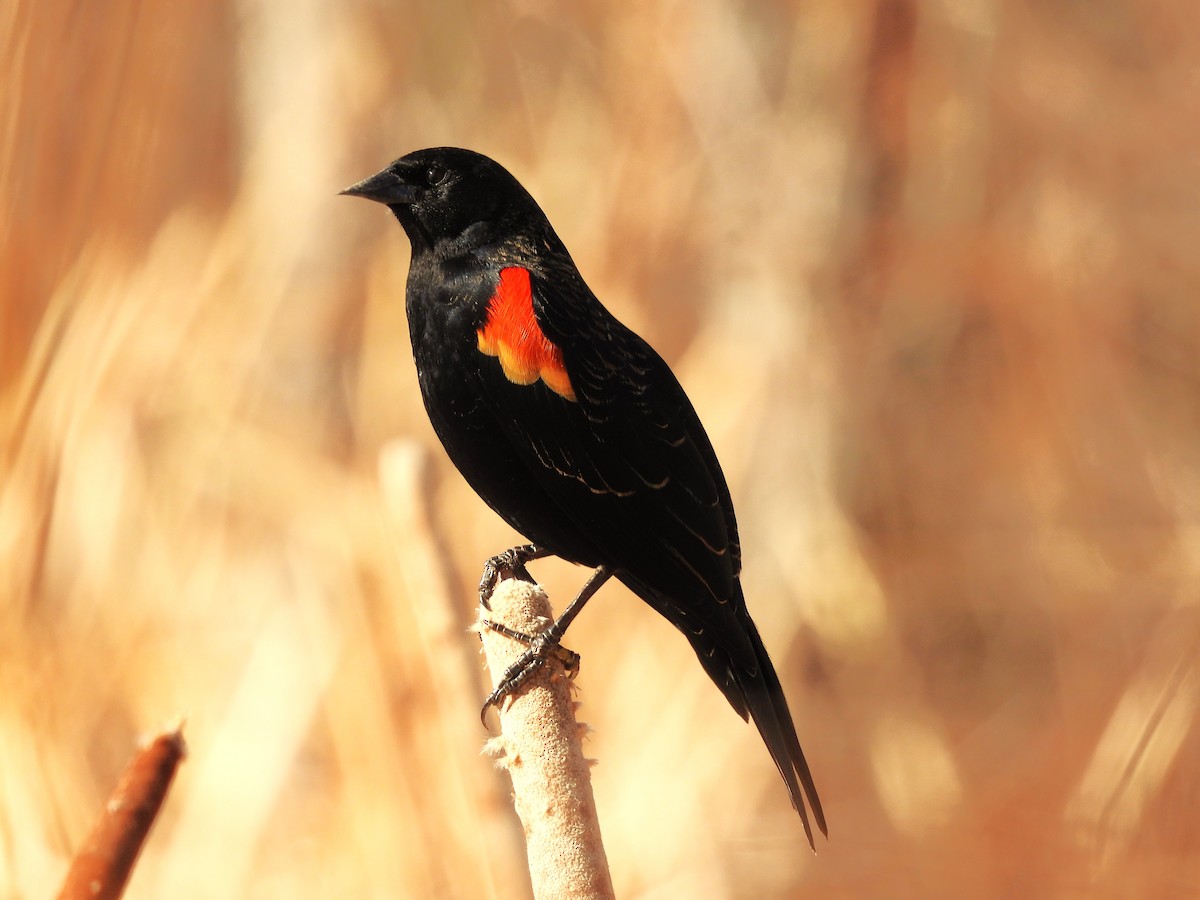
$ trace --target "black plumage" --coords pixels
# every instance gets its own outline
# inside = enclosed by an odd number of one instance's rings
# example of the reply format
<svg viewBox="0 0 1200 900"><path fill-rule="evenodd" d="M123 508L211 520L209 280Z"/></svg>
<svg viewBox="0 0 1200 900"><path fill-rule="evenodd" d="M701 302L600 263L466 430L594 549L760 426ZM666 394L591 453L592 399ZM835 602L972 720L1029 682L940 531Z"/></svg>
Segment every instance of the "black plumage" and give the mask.
<svg viewBox="0 0 1200 900"><path fill-rule="evenodd" d="M507 171L488 158L465 149L441 148L413 152L344 192L388 204L413 245L406 308L422 396L433 427L456 467L485 502L534 545L516 562L551 554L600 571L590 584L595 589L611 573L680 630L690 642L702 665L741 717L753 719L777 766L812 843L805 799L821 832L827 833L824 815L776 672L745 605L740 581L741 551L732 501L719 462L696 412L670 368L648 344L614 318L591 293L539 205Z"/></svg>

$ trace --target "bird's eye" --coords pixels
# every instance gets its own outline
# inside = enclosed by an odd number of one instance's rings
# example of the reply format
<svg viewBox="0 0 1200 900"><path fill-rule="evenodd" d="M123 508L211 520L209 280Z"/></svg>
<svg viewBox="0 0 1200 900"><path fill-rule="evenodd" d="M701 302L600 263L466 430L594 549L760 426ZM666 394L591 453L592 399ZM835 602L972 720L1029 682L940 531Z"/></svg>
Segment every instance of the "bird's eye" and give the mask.
<svg viewBox="0 0 1200 900"><path fill-rule="evenodd" d="M435 186L443 182L448 174L447 170L440 166L436 165L431 165L426 171L425 175L427 182L430 186Z"/></svg>

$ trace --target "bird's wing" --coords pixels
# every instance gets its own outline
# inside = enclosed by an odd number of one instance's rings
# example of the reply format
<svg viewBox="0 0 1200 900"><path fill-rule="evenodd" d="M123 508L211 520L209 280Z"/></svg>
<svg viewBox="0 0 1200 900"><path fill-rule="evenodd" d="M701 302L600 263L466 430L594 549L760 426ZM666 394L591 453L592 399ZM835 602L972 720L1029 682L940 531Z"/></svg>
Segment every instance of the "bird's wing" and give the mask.
<svg viewBox="0 0 1200 900"><path fill-rule="evenodd" d="M629 572L677 608L659 610L681 628L690 631L723 625L742 612L735 584L741 564L736 522L726 482L709 440L687 396L665 362L641 339L602 308L571 266L570 271L532 273L528 279L536 331L552 345L539 355L499 346L507 333L509 342L531 339L527 327L521 339L494 314L480 331L480 348L500 358L480 360L481 383L502 430L542 489L592 538L606 561ZM730 636L730 653L754 666L749 646ZM716 629L736 634L740 629Z"/></svg>

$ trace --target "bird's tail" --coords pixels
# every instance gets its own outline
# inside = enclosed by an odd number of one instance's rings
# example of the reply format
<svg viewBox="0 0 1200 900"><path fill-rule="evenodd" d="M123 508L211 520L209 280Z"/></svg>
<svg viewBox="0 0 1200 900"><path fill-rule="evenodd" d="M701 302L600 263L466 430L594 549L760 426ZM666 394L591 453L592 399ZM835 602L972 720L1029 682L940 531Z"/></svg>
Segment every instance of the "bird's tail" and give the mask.
<svg viewBox="0 0 1200 900"><path fill-rule="evenodd" d="M793 806L799 814L810 845L815 851L815 842L806 806L811 809L813 820L823 835L828 836L827 824L812 775L800 745L791 714L780 681L759 634L743 605L740 616L755 657L756 665L752 670L707 641L708 635L689 636L704 668L742 718L754 722L786 785Z"/></svg>
<svg viewBox="0 0 1200 900"><path fill-rule="evenodd" d="M793 806L799 814L810 845L816 850L808 809L822 834L828 836L827 825L815 784L802 750L780 681L755 625L747 612L739 583L735 581L736 598L718 608L730 616L721 627L700 627L666 596L626 572L620 572L617 576L670 621L687 637L705 670L743 720L753 720L785 783Z"/></svg>
<svg viewBox="0 0 1200 900"><path fill-rule="evenodd" d="M749 712L786 784L793 805L800 815L809 843L815 847L813 836L804 804L806 799L816 825L824 836L828 837L827 824L812 775L800 745L794 724L781 683L753 622L746 615L746 621L758 660L758 672L752 675L748 673L737 673Z"/></svg>

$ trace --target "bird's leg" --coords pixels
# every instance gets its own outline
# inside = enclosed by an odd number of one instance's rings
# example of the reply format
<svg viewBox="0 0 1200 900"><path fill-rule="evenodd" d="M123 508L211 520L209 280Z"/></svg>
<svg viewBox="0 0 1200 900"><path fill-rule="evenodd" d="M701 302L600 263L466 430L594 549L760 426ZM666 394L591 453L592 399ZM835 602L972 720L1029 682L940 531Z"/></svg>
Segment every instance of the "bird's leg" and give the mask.
<svg viewBox="0 0 1200 900"><path fill-rule="evenodd" d="M514 547L492 557L486 561L479 586L480 603L486 609L490 609L489 600L497 584L506 577L515 577L530 582L534 581L525 568L525 563L550 555L550 551L533 544L527 544Z"/></svg>
<svg viewBox="0 0 1200 900"><path fill-rule="evenodd" d="M499 623L483 620L482 624L491 629L530 646L503 674L496 688L487 698L481 710L481 721L486 722L487 711L493 706L498 706L505 697L513 694L552 656L559 659L570 677L578 672L580 660L578 654L560 646L561 637L586 603L615 572L610 566L601 566L596 569L578 594L551 625L538 635L526 635Z"/></svg>

